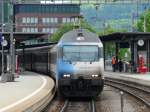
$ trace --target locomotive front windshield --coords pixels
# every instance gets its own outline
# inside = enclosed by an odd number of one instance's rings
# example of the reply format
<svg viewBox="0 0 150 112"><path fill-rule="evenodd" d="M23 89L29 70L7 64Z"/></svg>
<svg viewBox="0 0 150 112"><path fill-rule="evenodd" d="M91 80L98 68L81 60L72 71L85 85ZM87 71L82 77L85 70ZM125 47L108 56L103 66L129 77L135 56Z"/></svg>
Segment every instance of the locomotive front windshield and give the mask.
<svg viewBox="0 0 150 112"><path fill-rule="evenodd" d="M95 45L91 46L87 46L83 45L85 46L81 45L80 46L78 45L74 46L64 46L63 49L63 60L66 61L72 61L70 62L74 61L72 62L79 61L87 61L85 62L90 61L90 62L93 61L97 61L99 56L98 55L98 46L93 46Z"/></svg>

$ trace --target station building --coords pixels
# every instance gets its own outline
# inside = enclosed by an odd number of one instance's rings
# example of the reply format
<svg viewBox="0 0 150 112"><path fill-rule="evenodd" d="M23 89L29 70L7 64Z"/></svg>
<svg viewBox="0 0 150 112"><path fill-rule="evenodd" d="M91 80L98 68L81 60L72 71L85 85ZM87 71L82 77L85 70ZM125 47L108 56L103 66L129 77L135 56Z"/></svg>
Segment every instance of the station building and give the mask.
<svg viewBox="0 0 150 112"><path fill-rule="evenodd" d="M80 5L74 4L43 4L37 3L39 4L34 3L30 4L24 3L25 4L21 3L19 4L15 4L14 7L14 18L15 28L15 32L30 33L43 33L47 34L41 37L38 37L38 39L29 40L25 42L25 43L29 45L32 44L37 44L42 42L48 42L48 37L49 37L59 29L62 24L67 23L71 23L77 22L80 14Z"/></svg>
<svg viewBox="0 0 150 112"><path fill-rule="evenodd" d="M15 4L14 7L14 13L16 28L16 32L33 32L31 33L38 32L45 32L51 34L53 34L59 28L62 23L68 23L77 21L80 14L80 6L75 4Z"/></svg>
<svg viewBox="0 0 150 112"><path fill-rule="evenodd" d="M130 72L137 72L137 67L139 67L139 58L141 55L144 59L144 64L147 68L148 72L150 72L150 33L140 32L130 32L126 33L115 33L107 35L101 36L100 37L101 41L102 40L104 47L104 56L105 64L104 62L105 68L105 70L111 70L108 68L111 68L111 58L114 54L116 57L118 63L119 57L118 59L119 50L122 48L128 48L131 54L124 57L123 57L125 61L127 61L129 62L131 66L130 68ZM115 47L113 48L115 49L114 53L110 54L109 54L110 56L109 57L107 53L106 55L106 47L108 44L109 43L114 44ZM130 57L130 60L126 60L127 57ZM127 70L126 72L128 72Z"/></svg>

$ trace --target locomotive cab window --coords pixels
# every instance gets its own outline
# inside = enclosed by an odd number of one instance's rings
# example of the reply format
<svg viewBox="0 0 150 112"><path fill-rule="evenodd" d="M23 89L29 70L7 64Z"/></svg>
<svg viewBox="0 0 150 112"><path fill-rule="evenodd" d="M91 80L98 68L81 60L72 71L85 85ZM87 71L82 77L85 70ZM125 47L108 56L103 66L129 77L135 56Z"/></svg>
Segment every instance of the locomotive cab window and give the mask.
<svg viewBox="0 0 150 112"><path fill-rule="evenodd" d="M86 62L91 61L89 62L94 61L98 61L99 57L99 51L98 46L93 46L95 45L90 46L80 45L81 46L77 45L66 45L68 46L64 46L63 49L63 60L65 61L74 62L81 61Z"/></svg>

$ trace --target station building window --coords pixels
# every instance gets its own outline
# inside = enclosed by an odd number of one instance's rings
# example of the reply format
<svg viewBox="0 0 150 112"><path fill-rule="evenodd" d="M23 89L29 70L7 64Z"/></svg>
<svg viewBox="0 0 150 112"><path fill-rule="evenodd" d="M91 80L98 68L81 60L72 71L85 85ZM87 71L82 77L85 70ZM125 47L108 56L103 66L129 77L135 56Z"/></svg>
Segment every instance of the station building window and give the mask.
<svg viewBox="0 0 150 112"><path fill-rule="evenodd" d="M22 32L24 32L33 33L38 32L38 28L22 28Z"/></svg>
<svg viewBox="0 0 150 112"><path fill-rule="evenodd" d="M55 33L57 30L57 28L51 28L50 31L50 33Z"/></svg>
<svg viewBox="0 0 150 112"><path fill-rule="evenodd" d="M51 33L55 33L57 30L57 28L44 28L43 27L42 32Z"/></svg>
<svg viewBox="0 0 150 112"><path fill-rule="evenodd" d="M26 32L26 28L22 28L22 32Z"/></svg>
<svg viewBox="0 0 150 112"><path fill-rule="evenodd" d="M75 20L76 23L78 20L77 16L74 20Z"/></svg>
<svg viewBox="0 0 150 112"><path fill-rule="evenodd" d="M68 24L69 22L70 24L70 18L66 18Z"/></svg>
<svg viewBox="0 0 150 112"><path fill-rule="evenodd" d="M54 33L54 28L51 28L50 31L50 33Z"/></svg>
<svg viewBox="0 0 150 112"><path fill-rule="evenodd" d="M70 23L71 21L72 20L68 17L63 17L62 19L62 23Z"/></svg>
<svg viewBox="0 0 150 112"><path fill-rule="evenodd" d="M66 18L64 16L62 19L62 23L66 23Z"/></svg>
<svg viewBox="0 0 150 112"><path fill-rule="evenodd" d="M34 17L23 17L22 19L22 23L38 23L38 18Z"/></svg>
<svg viewBox="0 0 150 112"><path fill-rule="evenodd" d="M48 18L42 18L42 23L50 23L50 19Z"/></svg>
<svg viewBox="0 0 150 112"><path fill-rule="evenodd" d="M64 17L62 19L62 23L65 23L76 22L78 21L78 18L74 18Z"/></svg>
<svg viewBox="0 0 150 112"><path fill-rule="evenodd" d="M32 16L30 19L31 24L32 23L34 23L34 18Z"/></svg>
<svg viewBox="0 0 150 112"><path fill-rule="evenodd" d="M58 18L55 17L54 19L54 23L58 23Z"/></svg>
<svg viewBox="0 0 150 112"><path fill-rule="evenodd" d="M26 23L26 18L24 16L22 19L22 23Z"/></svg>
<svg viewBox="0 0 150 112"><path fill-rule="evenodd" d="M54 18L50 18L50 22L52 23L56 23L55 22Z"/></svg>
<svg viewBox="0 0 150 112"><path fill-rule="evenodd" d="M52 18L42 18L42 23L58 23L58 18L54 17L50 17Z"/></svg>
<svg viewBox="0 0 150 112"><path fill-rule="evenodd" d="M30 23L30 18L28 16L26 19L26 23Z"/></svg>
<svg viewBox="0 0 150 112"><path fill-rule="evenodd" d="M42 32L46 32L49 33L50 32L50 28L44 28L43 27Z"/></svg>

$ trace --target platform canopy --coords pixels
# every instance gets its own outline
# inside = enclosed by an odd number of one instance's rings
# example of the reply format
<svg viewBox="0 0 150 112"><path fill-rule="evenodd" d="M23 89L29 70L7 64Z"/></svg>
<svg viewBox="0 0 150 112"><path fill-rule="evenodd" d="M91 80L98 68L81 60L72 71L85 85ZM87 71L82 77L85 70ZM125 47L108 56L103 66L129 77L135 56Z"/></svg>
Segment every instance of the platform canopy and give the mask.
<svg viewBox="0 0 150 112"><path fill-rule="evenodd" d="M20 42L27 40L28 40L41 37L45 35L50 35L47 33L30 33L18 32L14 32L13 35L16 40ZM10 37L10 32L3 32L3 35L8 41Z"/></svg>
<svg viewBox="0 0 150 112"><path fill-rule="evenodd" d="M109 34L107 35L99 36L101 40L101 41L105 42L110 41L125 41L134 40L145 39L143 40L148 39L150 38L150 32L122 32L124 33L120 32L116 32L116 33Z"/></svg>

